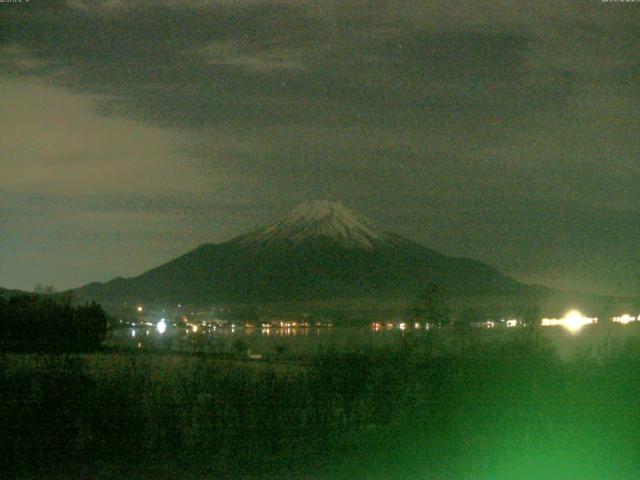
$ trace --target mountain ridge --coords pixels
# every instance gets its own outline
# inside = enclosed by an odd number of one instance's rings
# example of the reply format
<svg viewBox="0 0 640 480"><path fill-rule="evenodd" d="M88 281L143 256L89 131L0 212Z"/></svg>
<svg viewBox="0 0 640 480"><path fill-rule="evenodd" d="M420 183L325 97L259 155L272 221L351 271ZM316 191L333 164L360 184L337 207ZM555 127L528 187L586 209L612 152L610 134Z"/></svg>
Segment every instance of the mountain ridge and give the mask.
<svg viewBox="0 0 640 480"><path fill-rule="evenodd" d="M280 241L302 242L312 238L323 237L331 239L349 248L358 248L371 249L380 244L397 242L400 237L377 228L372 222L348 209L338 202L320 201L308 201L298 205L288 214L281 219L263 228L260 228L234 238L229 242L244 245L256 242L263 244Z"/></svg>
<svg viewBox="0 0 640 480"><path fill-rule="evenodd" d="M485 292L515 294L534 289L502 274L493 267L473 259L448 256L382 229L338 203L319 201L300 204L288 214L263 228L259 228L221 243L206 243L172 260L132 278L117 278L105 283L92 283L76 290L77 297L108 303L127 301L138 302L211 304L218 302L274 302L356 297L387 298L413 297L429 282L437 283L456 294L481 293Z"/></svg>

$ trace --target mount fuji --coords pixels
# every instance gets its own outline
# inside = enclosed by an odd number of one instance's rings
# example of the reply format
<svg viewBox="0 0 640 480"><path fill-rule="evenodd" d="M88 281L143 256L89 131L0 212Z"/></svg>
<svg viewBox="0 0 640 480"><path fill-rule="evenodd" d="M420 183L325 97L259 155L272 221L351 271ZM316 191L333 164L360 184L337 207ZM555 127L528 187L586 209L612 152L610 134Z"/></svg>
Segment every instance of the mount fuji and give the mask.
<svg viewBox="0 0 640 480"><path fill-rule="evenodd" d="M301 203L287 215L271 224L219 244L203 244L182 256L133 278L117 278L108 282L90 284L75 290L76 297L108 304L124 302L138 302L168 304L184 303L206 305L218 302L276 302L360 298L384 299L413 297L431 281L456 294L519 294L533 288L513 280L484 263L466 258L450 257L377 227L371 222L338 203L323 201Z"/></svg>

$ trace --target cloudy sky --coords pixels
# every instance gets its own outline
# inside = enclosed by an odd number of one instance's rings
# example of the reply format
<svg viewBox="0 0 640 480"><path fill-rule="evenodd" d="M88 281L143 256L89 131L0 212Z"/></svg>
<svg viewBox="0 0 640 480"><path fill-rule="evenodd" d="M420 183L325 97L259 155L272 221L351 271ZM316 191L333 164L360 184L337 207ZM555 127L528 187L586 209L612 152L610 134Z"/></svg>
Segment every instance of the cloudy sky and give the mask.
<svg viewBox="0 0 640 480"><path fill-rule="evenodd" d="M0 286L32 290L38 282L64 289L93 281L138 274L205 242L220 242L270 220L306 199L338 200L386 228L448 254L478 258L519 279L567 289L620 294L638 293L640 280L640 4L587 1L412 1L306 0L59 1L35 0L0 4Z"/></svg>

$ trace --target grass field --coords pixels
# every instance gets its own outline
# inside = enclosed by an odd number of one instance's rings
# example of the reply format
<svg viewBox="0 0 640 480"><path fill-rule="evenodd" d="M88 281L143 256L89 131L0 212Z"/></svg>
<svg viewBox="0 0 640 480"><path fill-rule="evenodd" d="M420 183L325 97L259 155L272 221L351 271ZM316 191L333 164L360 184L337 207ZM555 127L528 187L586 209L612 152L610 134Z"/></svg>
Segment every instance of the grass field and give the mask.
<svg viewBox="0 0 640 480"><path fill-rule="evenodd" d="M564 361L538 332L525 330L487 340L470 333L408 335L396 344L352 352L323 352L307 363L222 361L205 356L165 354L3 355L0 359L0 436L4 453L1 467L7 478L291 478L326 479L393 478L424 479L635 478L640 466L640 342L636 336L610 349Z"/></svg>

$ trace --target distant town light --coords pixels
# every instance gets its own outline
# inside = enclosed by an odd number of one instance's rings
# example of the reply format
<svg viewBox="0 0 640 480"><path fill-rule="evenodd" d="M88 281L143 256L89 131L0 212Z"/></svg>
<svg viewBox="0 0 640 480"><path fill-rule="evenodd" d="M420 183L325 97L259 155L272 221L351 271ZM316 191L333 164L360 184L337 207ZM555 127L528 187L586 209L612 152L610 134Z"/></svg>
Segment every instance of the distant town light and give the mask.
<svg viewBox="0 0 640 480"><path fill-rule="evenodd" d="M195 334L198 330L198 326L196 325L192 325L192 330Z"/></svg>
<svg viewBox="0 0 640 480"><path fill-rule="evenodd" d="M576 333L585 325L597 323L598 318L585 316L577 310L572 310L567 312L564 317L560 319L552 318L544 318L540 321L542 326L553 326L557 325L561 326L572 333Z"/></svg>
<svg viewBox="0 0 640 480"><path fill-rule="evenodd" d="M138 305L136 309L137 311L138 312L142 312L143 310L143 308L140 304L139 307Z"/></svg>
<svg viewBox="0 0 640 480"><path fill-rule="evenodd" d="M131 337L135 337L136 336L136 332L135 329L132 329L131 332Z"/></svg>
<svg viewBox="0 0 640 480"><path fill-rule="evenodd" d="M518 322L517 321L516 319L508 319L510 320L506 320L506 326L510 328L511 327L516 327Z"/></svg>
<svg viewBox="0 0 640 480"><path fill-rule="evenodd" d="M156 326L158 333L162 334L165 333L167 326L163 317L157 324Z"/></svg>
<svg viewBox="0 0 640 480"><path fill-rule="evenodd" d="M625 325L629 323L633 322L637 320L637 318L628 314L623 314L623 315L615 317L613 317L612 321L616 323L619 323Z"/></svg>

